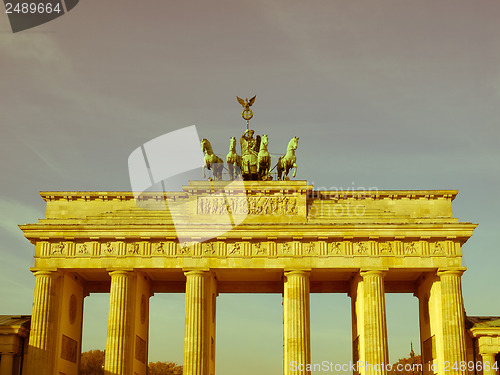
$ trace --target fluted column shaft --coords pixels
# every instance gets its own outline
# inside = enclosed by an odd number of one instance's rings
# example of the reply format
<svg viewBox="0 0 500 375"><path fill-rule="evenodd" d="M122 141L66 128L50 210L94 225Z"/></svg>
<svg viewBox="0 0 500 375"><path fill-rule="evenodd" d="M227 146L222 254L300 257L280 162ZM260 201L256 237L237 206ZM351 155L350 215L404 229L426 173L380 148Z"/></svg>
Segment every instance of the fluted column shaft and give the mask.
<svg viewBox="0 0 500 375"><path fill-rule="evenodd" d="M14 354L8 353L6 353L1 355L0 366L0 375L12 375L13 367L13 360Z"/></svg>
<svg viewBox="0 0 500 375"><path fill-rule="evenodd" d="M209 367L209 348L208 341L209 337L208 326L208 283L209 271L185 271L186 279L186 295L185 318L184 358L184 375L208 375Z"/></svg>
<svg viewBox="0 0 500 375"><path fill-rule="evenodd" d="M365 308L364 315L365 365L365 374L369 374L386 375L386 370L385 366L388 362L388 353L387 330L385 301L384 278L385 272L381 271L370 271L361 272L363 281Z"/></svg>
<svg viewBox="0 0 500 375"><path fill-rule="evenodd" d="M467 372L460 369L460 361L466 361L464 331L465 333L464 320L463 299L462 299L461 276L463 271L459 270L438 271L441 283L443 335L444 361L449 361L451 367L456 363L458 364L457 369L451 369L449 375L465 374Z"/></svg>
<svg viewBox="0 0 500 375"><path fill-rule="evenodd" d="M132 324L130 314L131 292L130 294L132 272L119 270L110 272L111 279L110 296L107 337L104 369L106 374L120 375L129 373L131 370L132 363L128 363L129 354L129 350L132 350L131 339L127 334L129 325Z"/></svg>
<svg viewBox="0 0 500 375"><path fill-rule="evenodd" d="M483 362L483 375L497 375L497 371L494 367L495 363L495 359L496 353L481 353L482 358Z"/></svg>
<svg viewBox="0 0 500 375"><path fill-rule="evenodd" d="M285 273L284 293L283 302L284 326L284 371L285 375L292 374L311 374L306 368L311 359L310 348L310 292L309 271L291 271Z"/></svg>
<svg viewBox="0 0 500 375"><path fill-rule="evenodd" d="M28 355L26 365L28 370L27 373L35 373L41 375L52 375L52 343L54 320L54 310L53 305L55 297L55 288L57 273L54 271L38 271L34 273L36 278L32 313Z"/></svg>

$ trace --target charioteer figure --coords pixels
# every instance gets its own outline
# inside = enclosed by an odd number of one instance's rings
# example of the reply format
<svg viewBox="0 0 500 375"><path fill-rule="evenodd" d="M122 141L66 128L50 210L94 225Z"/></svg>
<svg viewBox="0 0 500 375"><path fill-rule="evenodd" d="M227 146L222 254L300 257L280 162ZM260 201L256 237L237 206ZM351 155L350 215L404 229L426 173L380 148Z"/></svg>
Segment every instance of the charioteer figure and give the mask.
<svg viewBox="0 0 500 375"><path fill-rule="evenodd" d="M260 136L254 137L254 130L250 129L247 129L240 139L241 150L242 164L241 168L242 170L242 176L244 180L258 180L257 159L258 154L260 146Z"/></svg>

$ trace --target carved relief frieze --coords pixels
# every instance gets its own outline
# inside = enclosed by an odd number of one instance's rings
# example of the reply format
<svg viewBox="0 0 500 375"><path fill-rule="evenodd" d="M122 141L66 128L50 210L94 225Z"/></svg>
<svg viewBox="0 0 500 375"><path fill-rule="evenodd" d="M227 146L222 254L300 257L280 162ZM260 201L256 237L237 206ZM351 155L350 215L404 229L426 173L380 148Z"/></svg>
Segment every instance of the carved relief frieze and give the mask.
<svg viewBox="0 0 500 375"><path fill-rule="evenodd" d="M164 255L165 253L165 242L157 242L159 243L155 243L153 247L153 254L158 255Z"/></svg>
<svg viewBox="0 0 500 375"><path fill-rule="evenodd" d="M221 215L229 212L235 215L298 215L298 202L296 197L290 197L286 196L282 197L257 196L241 197L227 196L225 197L198 197L197 204L197 213L201 215Z"/></svg>
<svg viewBox="0 0 500 375"><path fill-rule="evenodd" d="M379 248L380 252L380 254L385 255L392 255L394 254L393 250L393 246L391 242L383 242L385 243L381 243Z"/></svg>
<svg viewBox="0 0 500 375"><path fill-rule="evenodd" d="M368 255L368 247L366 243L362 242L358 242L355 246L355 254L358 255Z"/></svg>
<svg viewBox="0 0 500 375"><path fill-rule="evenodd" d="M329 247L329 254L332 255L342 255L343 253L343 249L342 242L338 242L332 242Z"/></svg>
<svg viewBox="0 0 500 375"><path fill-rule="evenodd" d="M315 255L317 254L316 247L316 243L314 242L310 242L306 244L303 244L303 255Z"/></svg>
<svg viewBox="0 0 500 375"><path fill-rule="evenodd" d="M117 255L117 244L114 243L110 241L108 241L106 242L101 244L101 255L111 256L113 255Z"/></svg>
<svg viewBox="0 0 500 375"><path fill-rule="evenodd" d="M140 253L140 243L137 242L127 243L127 254L130 255L139 255Z"/></svg>
<svg viewBox="0 0 500 375"><path fill-rule="evenodd" d="M407 255L415 255L417 254L417 250L416 243L414 242L409 242L411 243L407 243L404 248L404 254Z"/></svg>
<svg viewBox="0 0 500 375"><path fill-rule="evenodd" d="M89 255L89 249L91 249L91 245L90 247L87 243L78 243L76 246L77 252L76 250L77 256L80 256Z"/></svg>
<svg viewBox="0 0 500 375"><path fill-rule="evenodd" d="M282 242L278 248L278 255L283 255L287 256L292 255L292 249L290 243L286 242Z"/></svg>
<svg viewBox="0 0 500 375"><path fill-rule="evenodd" d="M445 255L445 252L443 244L440 242L435 242L433 246L431 247L432 249L432 254L435 255Z"/></svg>
<svg viewBox="0 0 500 375"><path fill-rule="evenodd" d="M267 248L265 244L258 242L253 245L253 249L252 253L255 255L267 255Z"/></svg>
<svg viewBox="0 0 500 375"><path fill-rule="evenodd" d="M209 256L214 255L216 255L216 249L214 245L214 243L210 242L206 243L204 243L203 250L203 255Z"/></svg>
<svg viewBox="0 0 500 375"><path fill-rule="evenodd" d="M139 242L109 241L102 242L96 240L85 242L72 241L48 242L40 242L40 252L41 256L83 257L88 256L135 256L142 255L171 256L222 257L231 256L248 258L255 257L300 256L304 257L327 256L422 256L455 256L460 255L460 244L451 240L435 241L425 239L416 241L394 240L390 241L368 240L330 240L326 237L319 237L318 240L306 241L300 237L279 241L274 237L270 240L262 240L256 241L245 237L235 242L227 242L223 240L203 242L193 241L178 243L174 240L158 241L143 240Z"/></svg>
<svg viewBox="0 0 500 375"><path fill-rule="evenodd" d="M242 250L241 245L240 243L236 243L228 245L228 255L240 255L242 254Z"/></svg>
<svg viewBox="0 0 500 375"><path fill-rule="evenodd" d="M177 253L180 255L192 255L193 251L192 246L192 244L188 242L183 242L178 245L178 249Z"/></svg>
<svg viewBox="0 0 500 375"><path fill-rule="evenodd" d="M51 250L50 254L53 255L65 255L67 251L67 247L65 242L60 242L56 243L52 243L51 246Z"/></svg>

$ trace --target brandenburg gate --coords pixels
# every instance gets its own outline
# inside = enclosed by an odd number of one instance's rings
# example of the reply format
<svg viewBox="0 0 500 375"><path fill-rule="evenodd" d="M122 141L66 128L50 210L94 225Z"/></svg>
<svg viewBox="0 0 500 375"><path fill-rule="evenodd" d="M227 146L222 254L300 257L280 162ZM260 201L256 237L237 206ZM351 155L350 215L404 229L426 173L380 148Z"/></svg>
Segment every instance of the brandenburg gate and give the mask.
<svg viewBox="0 0 500 375"><path fill-rule="evenodd" d="M106 375L147 374L149 302L154 293L186 293L184 356L184 375L215 375L216 317L217 296L221 293L281 293L283 297L284 354L284 374L310 374L304 365L310 363L310 293L348 293L352 302L352 360L372 364L354 372L361 375L386 374L386 370L375 365L388 364L385 293L413 293L419 300L420 336L425 375L433 373L426 364L466 361L461 276L465 269L462 264L462 246L472 234L476 224L458 221L452 214L452 203L458 191L333 191L317 190L305 181L246 181L238 189L224 181L191 181L178 192L144 193L138 201L132 192L41 192L46 204L46 217L33 224L21 225L25 235L36 247L33 271L36 279L27 365L29 375L77 374L81 350L84 298L91 293L110 292L105 368ZM450 369L446 374L464 374L466 370ZM445 375L442 365L436 373ZM166 204L169 209L154 209Z"/></svg>

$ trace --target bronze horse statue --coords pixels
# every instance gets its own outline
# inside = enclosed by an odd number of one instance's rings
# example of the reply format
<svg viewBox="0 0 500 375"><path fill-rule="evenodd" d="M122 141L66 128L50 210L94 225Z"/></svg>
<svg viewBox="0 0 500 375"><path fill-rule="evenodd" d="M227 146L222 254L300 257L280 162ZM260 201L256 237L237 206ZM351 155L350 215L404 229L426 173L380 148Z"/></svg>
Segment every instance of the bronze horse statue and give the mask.
<svg viewBox="0 0 500 375"><path fill-rule="evenodd" d="M218 181L222 180L223 160L214 153L212 147L210 143L207 139L203 138L201 141L202 150L205 154L204 158L203 173L203 178L206 178L205 172L205 168L212 170L213 178Z"/></svg>
<svg viewBox="0 0 500 375"><path fill-rule="evenodd" d="M261 139L260 145L260 149L258 154L257 169L259 180L264 180L268 179L269 171L271 163L271 159L268 150L268 135L263 135Z"/></svg>
<svg viewBox="0 0 500 375"><path fill-rule="evenodd" d="M226 161L228 169L229 175L230 180L234 180L238 178L239 175L241 175L241 156L237 154L236 150L236 146L237 142L235 137L230 137L230 143L229 152L226 157Z"/></svg>
<svg viewBox="0 0 500 375"><path fill-rule="evenodd" d="M282 173L283 175L283 180L288 179L288 174L291 168L295 168L293 175L294 178L296 176L297 168L295 152L296 148L297 149L299 137L293 137L288 144L286 154L280 157L277 164L277 168L278 180L282 180Z"/></svg>

